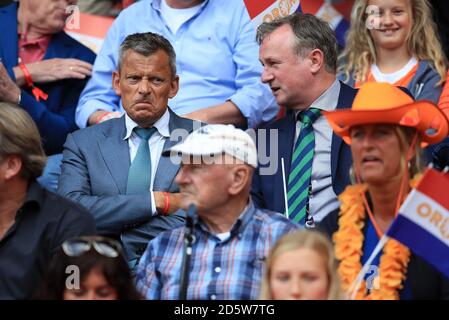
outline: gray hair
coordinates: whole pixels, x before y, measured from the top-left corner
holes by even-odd
[[[176,75],[176,54],[173,47],[167,39],[160,35],[152,32],[145,33],[137,33],[128,35],[122,43],[119,51],[118,70],[120,70],[123,60],[124,55],[127,50],[132,50],[146,57],[155,54],[158,50],[162,50],[168,55],[169,59],[169,63],[172,74],[173,79]]]
[[[291,15],[268,22],[264,22],[258,27],[256,39],[259,44],[260,45],[267,36],[280,27],[284,25],[289,25],[291,28],[295,36],[295,40],[293,48],[296,54],[302,58],[304,58],[305,54],[311,50],[318,49],[323,51],[325,67],[328,72],[336,73],[338,46],[335,33],[331,28],[328,23],[318,18],[311,14],[296,13]]]
[[[43,149],[40,135],[37,127],[33,119],[21,108],[13,104],[4,102],[0,102],[0,161],[4,161],[4,158],[10,155],[19,155],[22,161],[21,176],[29,181],[39,177],[42,173],[46,163],[47,158]]]

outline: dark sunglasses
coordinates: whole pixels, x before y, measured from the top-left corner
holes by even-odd
[[[62,244],[62,248],[64,252],[67,256],[74,257],[80,256],[85,253],[89,252],[92,248],[98,253],[104,256],[112,258],[118,257],[123,252],[121,244],[115,240],[104,237],[96,236],[89,237],[79,237],[67,240]]]

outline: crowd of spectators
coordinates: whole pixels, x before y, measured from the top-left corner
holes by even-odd
[[[355,0],[348,31],[340,43],[330,24],[312,14],[299,12],[254,25],[243,0],[148,0],[132,1],[20,0],[0,4],[0,240],[0,299],[107,300],[173,299],[208,300],[300,299],[309,300],[369,299],[382,300],[449,299],[449,280],[427,261],[396,240],[388,239],[376,254],[401,205],[422,178],[425,165],[447,172],[449,165],[449,93],[447,1],[413,0]],[[97,55],[63,30],[75,4],[82,12],[115,18]],[[358,273],[367,263],[380,272],[372,283]]]

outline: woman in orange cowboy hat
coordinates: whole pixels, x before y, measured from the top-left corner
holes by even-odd
[[[340,209],[328,215],[318,227],[333,238],[336,257],[339,261],[338,269],[343,290],[347,291],[352,285],[362,267],[368,259],[379,240],[393,222],[400,206],[409,192],[417,183],[421,176],[420,155],[420,144],[436,143],[447,137],[449,128],[448,120],[439,108],[431,102],[423,101],[415,102],[412,97],[400,88],[387,83],[370,82],[362,85],[357,94],[351,109],[324,113],[333,130],[350,145],[353,159],[352,173],[354,184],[347,187],[339,197],[341,204]],[[436,299],[449,298],[449,281],[436,271],[427,263],[411,253],[409,249],[397,241],[390,239],[374,261],[360,288],[355,295],[356,299]]]

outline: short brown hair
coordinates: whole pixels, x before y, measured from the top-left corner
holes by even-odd
[[[169,59],[169,63],[172,74],[172,78],[175,78],[176,74],[176,54],[174,49],[170,42],[165,38],[157,33],[147,32],[145,33],[137,33],[129,35],[125,38],[121,45],[119,50],[118,69],[120,70],[123,62],[124,56],[126,51],[130,50],[134,51],[143,56],[148,57],[154,54],[160,50],[164,51],[168,55]]]
[[[335,73],[337,68],[337,59],[338,45],[335,33],[326,21],[324,21],[311,14],[295,13],[285,17],[279,18],[269,22],[265,22],[260,25],[257,30],[256,40],[260,45],[267,36],[277,29],[285,25],[290,26],[294,35],[295,41],[292,48],[299,57],[304,58],[305,54],[311,50],[318,49],[322,51],[324,56],[325,69],[330,73]]]
[[[26,111],[16,105],[10,103],[0,102],[0,161],[9,155],[19,155],[22,160],[21,176],[28,180],[33,180],[41,175],[46,163],[46,156],[42,144],[39,132],[35,123]]]

